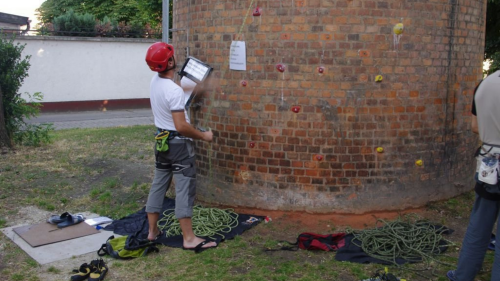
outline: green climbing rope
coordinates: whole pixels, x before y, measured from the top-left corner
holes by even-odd
[[[224,234],[229,232],[238,225],[238,214],[231,209],[225,209],[225,210],[214,208],[205,208],[200,206],[196,206],[193,208],[192,223],[193,230],[196,236],[205,237],[209,237],[215,240],[215,235],[221,236],[224,240]],[[164,211],[163,218],[158,221],[158,227],[165,232],[167,238],[168,237],[182,235],[179,222],[175,217],[174,211],[173,209]]]
[[[437,227],[428,222],[422,221],[411,221],[408,217],[407,221],[399,219],[389,222],[382,220],[377,220],[377,225],[380,221],[385,224],[381,227],[358,231],[349,230],[345,231],[354,235],[352,243],[361,248],[364,252],[370,256],[390,263],[399,266],[396,260],[400,258],[413,262],[432,259],[439,263],[446,264],[435,259],[434,256],[442,252],[442,247],[453,245],[453,243],[443,238],[443,233],[448,230],[444,227]]]

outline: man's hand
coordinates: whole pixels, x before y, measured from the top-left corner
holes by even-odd
[[[203,140],[208,142],[212,142],[213,140],[213,133],[210,129],[209,131],[203,132]]]
[[[184,112],[182,111],[175,111],[177,112],[172,112],[172,115],[175,127],[177,132],[178,132],[183,136],[191,138],[203,140],[209,142],[213,141],[213,133],[209,130],[204,132],[197,129],[190,124],[186,121]]]

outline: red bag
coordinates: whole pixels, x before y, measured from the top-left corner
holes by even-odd
[[[322,235],[313,233],[301,233],[298,237],[296,243],[291,243],[287,241],[282,241],[294,246],[292,247],[282,247],[278,250],[284,250],[295,251],[299,249],[311,250],[335,251],[338,249],[345,246],[345,233],[339,233],[326,235]],[[278,249],[268,249],[265,251],[275,251]]]
[[[322,235],[313,233],[301,233],[298,238],[296,243],[300,249],[309,250],[317,250],[330,251],[334,251],[344,246],[345,246],[345,233],[339,233],[326,235]]]

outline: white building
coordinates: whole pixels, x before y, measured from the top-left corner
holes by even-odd
[[[19,32],[22,34],[24,34],[28,32],[30,28],[30,24],[31,20],[27,17],[9,14],[1,12],[0,13],[0,29],[2,29],[4,33],[15,33]],[[27,27],[23,29],[24,25],[25,26]]]

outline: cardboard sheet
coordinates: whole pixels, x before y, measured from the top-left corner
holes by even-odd
[[[99,233],[95,228],[83,222],[78,224],[63,228],[60,229],[55,225],[45,222],[33,225],[17,227],[12,230],[30,245],[30,246],[35,247],[54,243]]]

